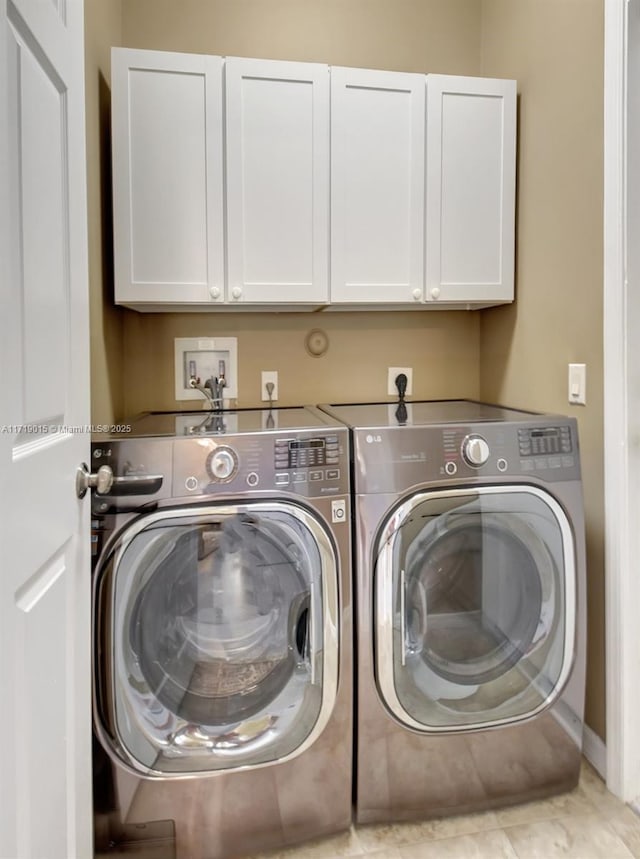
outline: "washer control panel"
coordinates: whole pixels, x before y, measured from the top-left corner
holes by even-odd
[[[348,493],[349,471],[348,432],[340,430],[323,433],[317,431],[304,434],[282,436],[271,434],[225,436],[224,440],[211,437],[196,439],[175,439],[173,453],[173,497],[210,494],[216,491],[285,491],[310,497]]]

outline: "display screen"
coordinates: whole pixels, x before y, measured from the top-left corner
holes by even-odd
[[[327,464],[327,452],[330,446],[325,438],[305,438],[301,439],[278,439],[275,443],[275,463],[276,469],[307,469]]]
[[[522,429],[518,430],[519,450],[521,456],[530,456],[554,454],[566,454],[571,453],[573,449],[570,426],[549,427],[530,429]]]
[[[289,450],[299,450],[313,448],[325,448],[325,439],[309,439],[307,440],[289,441]]]

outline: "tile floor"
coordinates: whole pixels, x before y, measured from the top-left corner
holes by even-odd
[[[250,859],[339,859],[343,857],[372,857],[376,859],[555,859],[560,856],[575,859],[616,859],[626,857],[640,857],[640,818],[609,793],[595,770],[586,761],[583,765],[579,786],[569,794],[512,808],[468,816],[413,823],[353,827],[347,833],[287,850],[256,855]]]

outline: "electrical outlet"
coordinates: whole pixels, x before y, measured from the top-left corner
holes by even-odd
[[[398,390],[395,383],[395,379],[399,374],[404,373],[407,378],[407,387],[404,395],[410,396],[413,392],[412,387],[412,368],[388,367],[387,394],[389,396],[398,397]]]
[[[276,401],[278,398],[278,371],[261,371],[261,401],[268,402],[269,400]],[[270,398],[266,385],[271,382],[274,385],[272,393]]]

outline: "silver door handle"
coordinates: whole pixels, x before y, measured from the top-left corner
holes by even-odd
[[[119,477],[114,477],[110,489],[109,494],[113,496],[140,495],[147,495],[154,494],[159,491],[162,486],[164,478],[163,475],[144,475],[127,475]],[[98,494],[103,494],[98,490]]]
[[[76,474],[76,493],[78,498],[82,499],[89,488],[95,488],[97,494],[102,495],[107,494],[112,487],[114,479],[113,472],[110,466],[102,464],[96,473],[90,473],[85,462],[78,467]]]

